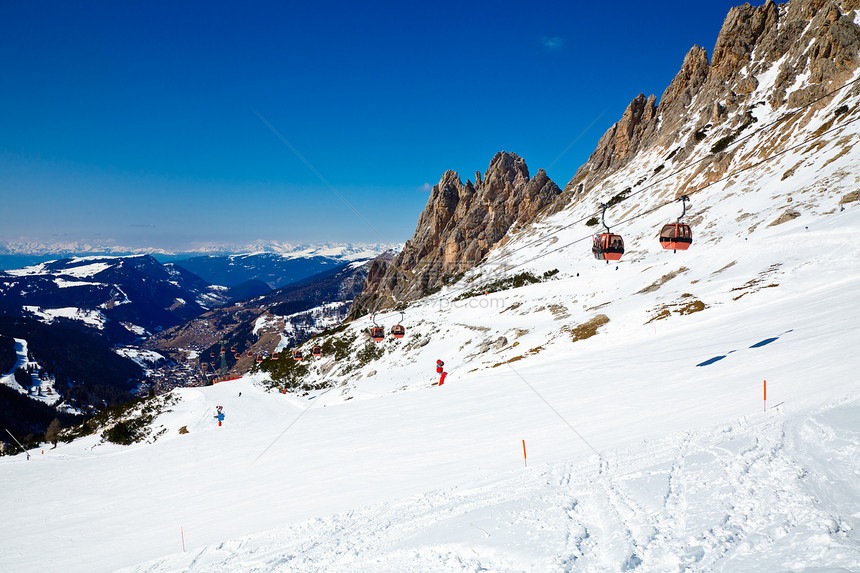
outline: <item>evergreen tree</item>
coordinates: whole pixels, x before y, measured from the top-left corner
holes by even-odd
[[[57,447],[57,443],[59,438],[59,432],[61,428],[60,422],[58,418],[54,418],[50,423],[47,428],[45,432],[45,437],[46,441],[51,442],[54,448]]]
[[[26,370],[22,368],[18,368],[15,372],[14,377],[17,383],[23,388],[29,391],[32,385],[32,379],[30,375]]]

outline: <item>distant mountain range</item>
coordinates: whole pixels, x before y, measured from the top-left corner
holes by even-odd
[[[223,243],[213,243],[199,244],[187,249],[168,249],[153,247],[133,247],[113,244],[84,241],[57,242],[37,241],[0,241],[0,268],[5,269],[16,268],[45,261],[45,257],[66,258],[73,256],[123,256],[147,254],[164,261],[189,258],[205,255],[216,255],[255,254],[266,253],[279,254],[289,258],[300,258],[323,257],[337,259],[343,261],[372,258],[390,249],[399,250],[398,244],[367,243],[300,243],[269,241],[259,241],[233,244]]]
[[[113,344],[125,344],[146,337],[153,332],[176,325],[201,314],[210,308],[224,304],[233,298],[229,288],[213,285],[181,267],[169,263],[164,265],[149,255],[127,257],[81,257],[58,260],[20,269],[0,272],[0,315],[33,318],[47,324],[62,324],[74,328],[83,328]],[[250,290],[253,295],[268,291],[268,287],[260,283]],[[245,294],[250,292],[246,284],[241,290]]]
[[[201,364],[206,363],[209,372],[220,368],[220,339],[232,351],[226,355],[226,366],[232,374],[243,374],[254,365],[255,356],[282,351],[302,342],[317,333],[337,325],[344,319],[351,302],[360,293],[372,261],[356,261],[338,265],[257,297],[218,307],[180,325],[156,334],[145,342],[144,347],[171,356],[178,360],[199,358]]]
[[[39,356],[27,363],[26,350],[10,354],[0,373],[8,381],[15,377],[14,362],[36,365],[56,378],[56,408],[20,391],[13,381],[6,385],[16,391],[0,397],[0,405],[15,413],[13,426],[22,432],[41,431],[54,415],[63,415],[62,407],[90,413],[102,407],[129,399],[133,393],[153,386],[160,390],[178,376],[184,384],[193,373],[181,369],[192,352],[208,356],[221,338],[230,338],[230,344],[265,354],[339,323],[365,280],[370,261],[359,248],[329,249],[314,248],[301,253],[321,253],[311,258],[270,253],[200,257],[163,264],[150,255],[72,257],[0,272],[0,334],[8,345],[16,344]],[[130,360],[142,352],[139,348],[143,343],[176,359],[159,365],[158,384],[149,380],[153,373]],[[229,367],[244,371],[254,362],[238,364],[231,354]],[[289,286],[274,290],[265,282]],[[185,267],[200,269],[205,279]]]
[[[193,273],[211,283],[232,287],[251,280],[261,281],[273,290],[294,283],[306,278],[335,268],[349,262],[368,260],[373,257],[358,256],[353,252],[338,256],[323,256],[299,257],[276,253],[262,253],[222,256],[223,255],[208,255],[173,261],[175,265]]]

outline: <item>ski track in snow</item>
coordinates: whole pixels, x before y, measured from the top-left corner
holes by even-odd
[[[421,495],[293,524],[282,529],[232,540],[125,570],[140,573],[167,571],[482,571],[663,571],[675,570],[748,571],[802,570],[822,563],[851,570],[860,564],[858,478],[860,399],[856,397],[812,415],[792,416],[775,410],[748,422],[744,417],[731,424],[649,440],[630,448],[550,466],[524,470],[516,475],[472,485],[431,491]],[[832,483],[845,483],[832,494]]]

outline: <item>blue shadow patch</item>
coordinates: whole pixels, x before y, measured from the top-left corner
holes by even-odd
[[[698,367],[707,366],[726,358],[726,355],[722,355],[710,359],[696,365]]]
[[[750,348],[757,348],[762,347],[771,343],[779,339],[779,337],[774,337],[772,338],[768,338],[759,342],[756,343],[749,347]]]

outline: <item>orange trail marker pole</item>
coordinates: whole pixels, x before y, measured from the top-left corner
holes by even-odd
[[[524,467],[527,467],[527,463],[526,448],[524,438],[522,441],[524,457]]]
[[[766,380],[764,380],[763,383],[763,396],[764,408],[764,412],[766,412]]]

